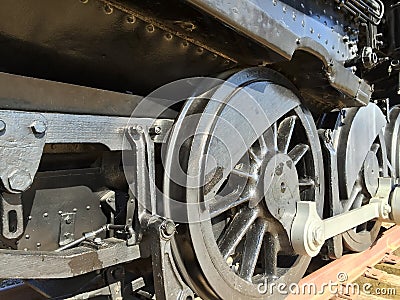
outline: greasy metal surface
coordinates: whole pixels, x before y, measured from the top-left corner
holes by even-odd
[[[4,73],[0,73],[0,108],[9,110],[13,109],[33,111],[87,114],[117,116],[129,116],[137,105],[143,98],[139,96],[113,92],[74,85],[20,76]]]
[[[210,0],[191,0],[191,2],[207,12],[252,38],[276,51],[289,60],[294,54],[296,50],[302,50],[310,53],[321,61],[326,72],[324,76],[334,88],[348,96],[337,101],[336,105],[343,103],[350,106],[359,106],[367,104],[372,92],[371,87],[364,81],[345,68],[339,62],[352,57],[348,46],[340,35],[329,29],[329,35],[336,35],[334,42],[330,41],[330,36],[326,37],[328,43],[324,42],[322,37],[318,38],[318,33],[315,29],[323,25],[313,19],[298,13],[303,18],[300,25],[290,25],[294,22],[298,22],[297,18],[293,19],[293,9],[275,0],[262,2],[251,0],[244,1]],[[318,85],[312,87],[318,90]]]
[[[149,97],[144,98],[140,96],[130,94],[114,92],[59,82],[21,76],[0,72],[0,108],[6,110],[22,110],[40,112],[56,112],[80,114],[99,115],[130,117],[135,108],[143,101],[151,102],[147,105],[163,106],[162,100],[157,99],[153,99]],[[174,118],[178,112],[166,108],[161,115],[153,115],[153,111],[147,111],[145,115],[134,115],[137,117]]]
[[[17,250],[0,250],[0,278],[37,279],[67,278],[87,273],[118,264],[131,261],[140,257],[140,251],[138,245],[127,247],[125,241],[111,238],[103,241],[105,242],[97,249],[86,247],[78,247],[73,249],[60,252],[31,251]]]
[[[235,60],[210,47],[204,46],[190,37],[190,31],[186,34],[178,34],[176,30],[168,30],[156,20],[150,19],[123,5],[98,0],[86,1],[69,0],[63,1],[40,0],[35,2],[22,0],[17,1],[3,0],[0,15],[0,70],[7,72],[123,92],[127,91],[144,95],[157,87],[183,77],[217,74],[236,65]],[[177,14],[173,22],[191,22],[184,16]]]
[[[296,39],[308,37],[321,44],[328,52],[331,57],[338,61],[346,60],[352,56],[348,46],[343,40],[343,36],[338,33],[317,20],[297,10],[278,0],[256,1],[252,0],[242,1],[232,1],[192,0],[191,2],[228,23],[235,26],[239,30],[244,32],[251,37],[256,39],[263,44],[265,44],[284,56],[289,57],[292,55],[296,47]]]

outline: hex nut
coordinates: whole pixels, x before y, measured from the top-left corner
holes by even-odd
[[[43,134],[45,133],[47,129],[47,125],[43,121],[39,120],[37,121],[35,121],[31,126],[31,130],[32,128],[33,133],[38,134]]]
[[[10,188],[14,191],[18,192],[22,192],[28,189],[32,183],[32,178],[31,176],[28,172],[21,170],[17,171],[15,171],[11,173],[12,174],[8,177],[8,181]]]

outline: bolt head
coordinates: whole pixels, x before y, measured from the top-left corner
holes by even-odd
[[[30,174],[25,171],[21,170],[17,171],[15,171],[8,177],[8,181],[10,188],[14,191],[18,192],[22,192],[28,189],[32,183],[32,178]]]
[[[176,226],[175,225],[172,221],[168,220],[165,220],[161,226],[162,233],[163,233],[165,237],[170,237],[174,234],[176,230]]]
[[[47,125],[43,121],[39,120],[40,121],[35,121],[31,126],[32,131],[36,134],[43,134],[45,133],[47,129]]]
[[[154,133],[158,135],[162,133],[162,128],[160,126],[156,126],[154,130],[156,132]]]
[[[6,130],[6,123],[4,121],[0,120],[0,132],[2,132]]]

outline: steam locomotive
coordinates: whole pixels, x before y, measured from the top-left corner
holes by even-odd
[[[286,296],[262,292],[260,285],[297,283],[309,270],[312,257],[327,260],[336,259],[347,253],[364,251],[378,239],[382,223],[400,223],[400,6],[399,0],[168,0],[75,0],[53,1],[2,0],[0,12],[0,207],[0,278],[20,280],[40,297],[55,299],[241,299],[275,299]]]

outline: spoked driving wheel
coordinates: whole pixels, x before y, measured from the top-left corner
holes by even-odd
[[[170,199],[184,198],[188,224],[179,226],[175,246],[175,255],[184,277],[202,298],[243,299],[262,299],[272,295],[267,285],[273,282],[294,283],[301,278],[309,264],[310,257],[296,255],[291,247],[290,232],[298,201],[317,201],[318,212],[322,211],[323,188],[322,157],[314,122],[309,112],[302,107],[296,95],[287,88],[279,84],[282,77],[273,72],[253,69],[240,72],[230,79],[231,84],[225,84],[215,91],[206,105],[199,105],[200,99],[189,101],[187,105],[191,107],[183,110],[187,114],[180,117],[192,119],[187,124],[193,124],[193,115],[200,114],[195,125],[191,137],[187,139],[179,137],[184,129],[178,128],[172,133],[168,150],[167,173],[173,174],[172,157],[176,157],[177,153],[186,158],[180,162],[187,175],[185,188],[178,188],[176,183],[172,184],[169,177],[165,189]],[[273,298],[280,297],[275,291]],[[191,126],[182,126],[186,129]]]
[[[386,126],[386,119],[379,107],[372,103],[365,107],[344,109],[345,117],[343,121],[341,116],[338,116],[332,138],[334,147],[337,151],[338,159],[338,167],[340,199],[340,212],[346,212],[360,207],[368,203],[372,197],[375,197],[378,189],[379,181],[379,177],[389,177],[388,161],[383,128]],[[364,251],[373,244],[379,233],[381,225],[380,221],[372,220],[342,234],[344,247],[349,250],[359,252]],[[374,123],[369,121],[374,119]]]

